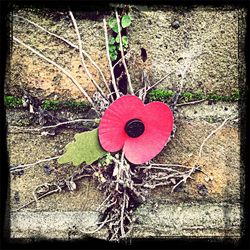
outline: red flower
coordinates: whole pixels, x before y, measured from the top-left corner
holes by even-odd
[[[152,102],[145,105],[138,97],[130,95],[126,95],[113,102],[104,113],[99,126],[99,139],[102,146],[106,151],[112,152],[116,152],[122,149],[128,161],[135,164],[142,164],[154,158],[163,148],[167,142],[172,130],[173,122],[173,116],[169,107],[165,104],[161,102]]]

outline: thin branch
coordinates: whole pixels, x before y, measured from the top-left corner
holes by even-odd
[[[87,67],[83,56],[82,47],[82,42],[78,27],[76,21],[72,12],[70,11],[69,10],[69,14],[73,23],[77,36],[78,39],[79,49],[80,58],[85,71],[86,72],[88,77],[94,85],[95,87],[106,100],[107,98],[105,94],[94,79],[90,73]]]
[[[185,165],[179,164],[168,164],[154,163],[149,164],[152,166],[160,166],[175,167],[181,167],[189,169],[191,168]]]
[[[24,208],[33,203],[36,202],[41,199],[52,194],[57,192],[61,192],[62,189],[66,187],[67,187],[67,185],[66,183],[68,179],[75,181],[82,179],[82,178],[92,176],[88,174],[83,174],[79,176],[75,177],[74,174],[67,179],[61,184],[50,183],[46,183],[41,185],[38,185],[33,193],[33,197],[35,198],[26,203],[16,209],[12,210],[12,212],[17,212],[23,208]],[[47,192],[42,195],[37,197],[34,193],[37,189],[38,188],[46,184],[50,186],[56,186],[56,189],[51,190]]]
[[[24,131],[39,131],[50,128],[54,128],[58,127],[62,125],[65,125],[73,123],[82,122],[95,122],[98,120],[94,119],[79,119],[75,120],[62,122],[54,125],[46,126],[44,126],[40,128],[31,128],[23,129],[22,127],[14,126],[10,126],[10,128],[13,128]]]
[[[137,166],[137,168],[147,169],[151,169],[154,168],[152,169],[168,170],[175,171],[172,169],[167,167],[180,167],[188,169],[192,169],[189,167],[184,165],[178,164],[165,164],[153,163],[148,166]]]
[[[66,39],[58,35],[47,30],[41,26],[33,22],[26,18],[22,17],[18,15],[12,15],[18,18],[26,21],[40,29],[52,36],[53,36],[61,40],[73,48],[79,50],[79,47],[73,43]],[[87,57],[94,66],[99,72],[103,80],[103,81],[109,92],[111,95],[111,91],[109,87],[106,79],[101,69],[100,68],[86,51],[82,49],[82,51],[83,55]]]
[[[197,169],[197,167],[193,167],[188,173],[185,177],[184,175],[183,178],[172,188],[171,192],[173,192],[176,188],[177,187],[182,183],[184,182],[185,184],[188,178],[193,178],[191,176]]]
[[[225,119],[221,125],[214,130],[205,138],[200,147],[199,154],[199,159],[202,155],[202,153],[203,147],[207,140],[214,134],[222,128],[229,119],[228,117],[227,119]]]
[[[154,84],[151,86],[150,86],[146,89],[146,93],[150,90],[154,88],[158,85],[169,76],[175,73],[176,72],[171,72],[169,73],[163,77]],[[136,94],[140,91],[144,89],[144,87],[142,88],[137,91],[136,90]]]
[[[121,56],[124,67],[126,72],[128,83],[130,90],[131,94],[134,95],[134,91],[132,85],[130,75],[128,71],[124,55],[123,47],[122,42],[121,32],[120,21],[117,11],[115,12],[117,23],[118,29],[118,33],[120,46]]]
[[[121,237],[122,239],[125,235],[124,226],[124,213],[126,201],[126,189],[124,189],[123,198],[123,202],[121,210],[121,217],[120,221],[121,221],[120,227],[121,231]]]
[[[122,62],[122,58],[121,58],[112,66],[113,70],[114,70],[114,69],[118,64]]]
[[[58,189],[54,189],[56,190],[52,190],[46,193],[45,194],[38,197],[37,196],[37,200],[39,200],[43,198],[52,194],[61,191]],[[17,212],[23,208],[24,208],[33,203],[37,201],[34,199],[32,200],[31,200],[25,204],[21,206],[14,210],[11,211],[13,212]]]
[[[201,99],[203,100],[198,100],[184,103],[176,104],[176,107],[184,106],[191,105],[199,104],[207,100],[205,99]]]
[[[54,157],[48,158],[40,160],[39,160],[34,163],[19,165],[20,166],[10,168],[10,172],[13,172],[17,170],[21,170],[29,168],[34,166],[35,165],[39,164],[43,162],[46,162],[54,160],[59,158],[61,156],[56,156]]]
[[[78,87],[78,88],[87,99],[92,106],[95,107],[95,105],[90,97],[87,93],[73,76],[66,70],[55,62],[41,54],[41,53],[32,48],[14,36],[13,35],[13,40],[24,46],[24,47],[28,49],[43,59],[56,67],[66,75],[74,84],[74,85]]]
[[[99,211],[104,205],[108,200],[110,198],[111,194],[109,194],[105,199],[98,207],[96,210]]]
[[[104,17],[103,22],[104,26],[105,40],[106,51],[107,57],[109,63],[110,73],[111,71],[112,84],[117,97],[118,99],[120,96],[120,95],[117,87],[115,78],[113,70],[112,63],[110,57],[109,51],[108,38],[107,27],[106,20]]]
[[[173,110],[174,110],[176,106],[183,89],[184,83],[184,82],[186,75],[187,72],[190,68],[193,62],[193,59],[196,59],[202,55],[207,53],[209,52],[201,52],[196,55],[196,54],[193,56],[187,57],[185,61],[184,69],[180,72],[181,77],[180,81],[178,85],[180,86],[178,91],[177,91],[175,100],[173,104]]]
[[[151,90],[151,89],[156,87],[158,85],[169,76],[175,73],[173,72],[171,72],[169,73],[163,77],[154,84],[147,89],[147,91]]]

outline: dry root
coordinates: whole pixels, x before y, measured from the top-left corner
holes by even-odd
[[[124,155],[122,154],[120,159],[112,158],[113,162],[105,167],[98,168],[94,175],[99,184],[98,188],[104,193],[105,197],[103,203],[99,206],[98,210],[103,213],[101,220],[102,226],[107,226],[109,234],[108,240],[113,241],[126,240],[133,227],[133,220],[132,216],[133,212],[140,204],[146,200],[150,193],[150,190],[155,188],[158,186],[167,186],[172,187],[172,192],[176,190],[180,185],[186,183],[187,179],[192,179],[191,175],[198,171],[201,171],[200,167],[189,168],[189,167],[177,164],[150,164],[146,166],[141,166],[131,165],[124,159]]]

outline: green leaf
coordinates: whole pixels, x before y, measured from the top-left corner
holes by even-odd
[[[111,61],[115,61],[117,58],[117,56],[118,54],[116,50],[110,53],[110,57]]]
[[[126,36],[122,36],[122,43],[124,47],[127,47],[128,45],[128,37]]]
[[[109,45],[113,45],[115,43],[116,39],[113,37],[112,36],[109,40]]]
[[[116,50],[116,46],[114,45],[109,45],[109,52],[111,53],[115,51]]]
[[[123,28],[124,28],[128,27],[131,23],[131,17],[128,15],[124,15],[122,18],[121,24]]]
[[[76,134],[74,137],[75,139],[76,140],[66,145],[66,152],[58,159],[58,163],[61,164],[72,162],[74,166],[77,166],[84,162],[87,164],[91,164],[98,159],[104,156],[104,155],[108,153],[102,149],[99,143],[98,136],[98,129],[94,129],[94,130],[86,132]]]
[[[115,37],[115,42],[118,43],[120,42],[119,35],[117,35],[116,39]]]
[[[116,18],[112,17],[111,17],[108,22],[109,27],[115,32],[118,33],[118,27]]]

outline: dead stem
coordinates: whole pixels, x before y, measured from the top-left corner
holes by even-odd
[[[85,177],[89,177],[93,175],[87,174],[83,174],[82,171],[86,169],[82,169],[77,173],[80,175],[76,176],[76,172],[73,173],[72,176],[68,177],[67,179],[63,180],[63,182],[59,184],[55,183],[47,183],[41,184],[36,187],[32,193],[34,199],[31,200],[25,204],[16,209],[12,210],[12,212],[17,212],[22,209],[35,202],[36,202],[41,199],[54,193],[61,192],[61,190],[67,187],[69,188],[67,185],[67,181],[70,180],[77,181]],[[48,188],[48,187],[55,186],[56,188],[51,190],[45,191],[45,193],[39,196],[37,196],[37,189],[43,187],[45,187],[44,186]]]
[[[204,145],[209,138],[214,134],[221,129],[230,118],[228,118],[224,120],[222,124],[210,133],[203,141],[200,147],[199,154],[199,158],[201,158]]]
[[[90,97],[87,93],[78,82],[69,72],[52,60],[46,57],[39,52],[29,46],[14,36],[13,35],[13,40],[24,46],[24,47],[28,49],[43,59],[56,67],[66,75],[73,83],[82,93],[87,99],[88,101],[93,107],[96,111],[98,114],[99,112],[95,109],[95,105],[94,103]]]
[[[17,170],[21,170],[29,168],[34,166],[43,162],[46,162],[54,160],[59,158],[61,156],[56,156],[54,157],[48,158],[40,160],[39,160],[34,163],[19,165],[20,166],[10,168],[9,170],[11,173]]]
[[[203,100],[198,100],[184,103],[176,104],[176,107],[184,106],[191,105],[199,104],[207,100],[205,99],[201,99]]]
[[[61,40],[73,48],[79,50],[79,47],[68,40],[54,33],[47,30],[41,26],[36,23],[31,21],[28,19],[18,15],[13,15],[13,16],[26,21],[40,29],[52,36],[53,36]],[[82,51],[83,55],[87,57],[94,66],[99,72],[103,80],[103,81],[109,92],[111,95],[111,91],[108,85],[104,75],[101,69],[100,68],[86,51],[82,49]]]
[[[104,17],[103,22],[104,26],[105,40],[106,51],[107,57],[109,64],[109,66],[111,74],[112,83],[115,93],[118,99],[120,96],[120,94],[117,87],[115,78],[113,70],[112,63],[110,57],[109,51],[108,38],[107,27],[106,23],[106,19]],[[113,99],[112,95],[111,96]]]
[[[111,195],[110,193],[98,207],[96,210],[98,211],[101,210],[101,209],[104,205],[109,199]]]
[[[148,87],[146,91],[147,92],[152,89],[156,87],[158,85],[164,80],[171,75],[175,73],[176,72],[172,72],[168,73],[168,74],[164,76],[154,84],[153,85]]]
[[[156,163],[152,163],[150,164],[151,168],[153,166],[159,166],[174,167],[181,167],[189,169],[191,168],[185,165],[177,164],[172,163],[174,164],[164,164]]]
[[[121,229],[121,238],[123,238],[125,234],[124,227],[124,213],[126,201],[126,195],[125,197],[126,193],[126,189],[124,189],[123,196],[123,202],[121,210],[121,217],[120,221],[121,221],[120,225]]]
[[[82,42],[78,27],[76,21],[72,12],[73,11],[69,11],[69,14],[73,23],[77,36],[78,40],[79,48],[79,53],[82,64],[85,71],[88,77],[94,85],[97,90],[106,100],[107,98],[105,94],[94,79],[90,73],[86,65],[83,55]]]
[[[53,125],[48,126],[44,126],[40,128],[29,128],[25,129],[22,127],[14,126],[10,126],[8,127],[12,128],[24,131],[39,131],[50,128],[54,128],[64,125],[80,122],[96,122],[100,120],[98,119],[77,119],[75,120],[63,122]],[[12,132],[11,130],[10,132]]]
[[[119,41],[120,45],[121,57],[126,73],[129,87],[130,91],[130,94],[134,95],[134,91],[132,85],[129,72],[128,71],[124,55],[123,47],[122,43],[121,30],[120,25],[120,21],[117,11],[115,13],[117,22],[118,30]]]
[[[183,175],[183,178],[172,188],[171,192],[173,192],[176,188],[177,187],[182,183],[186,183],[186,182],[188,178],[192,178],[191,176],[197,169],[197,167],[193,167],[186,175]]]
[[[35,202],[37,201],[34,199],[32,200],[31,200],[25,204],[16,209],[12,210],[12,212],[17,212],[22,209]],[[37,198],[37,200],[39,200],[54,193],[59,192],[59,190],[55,189],[57,190],[52,190],[49,192]]]

